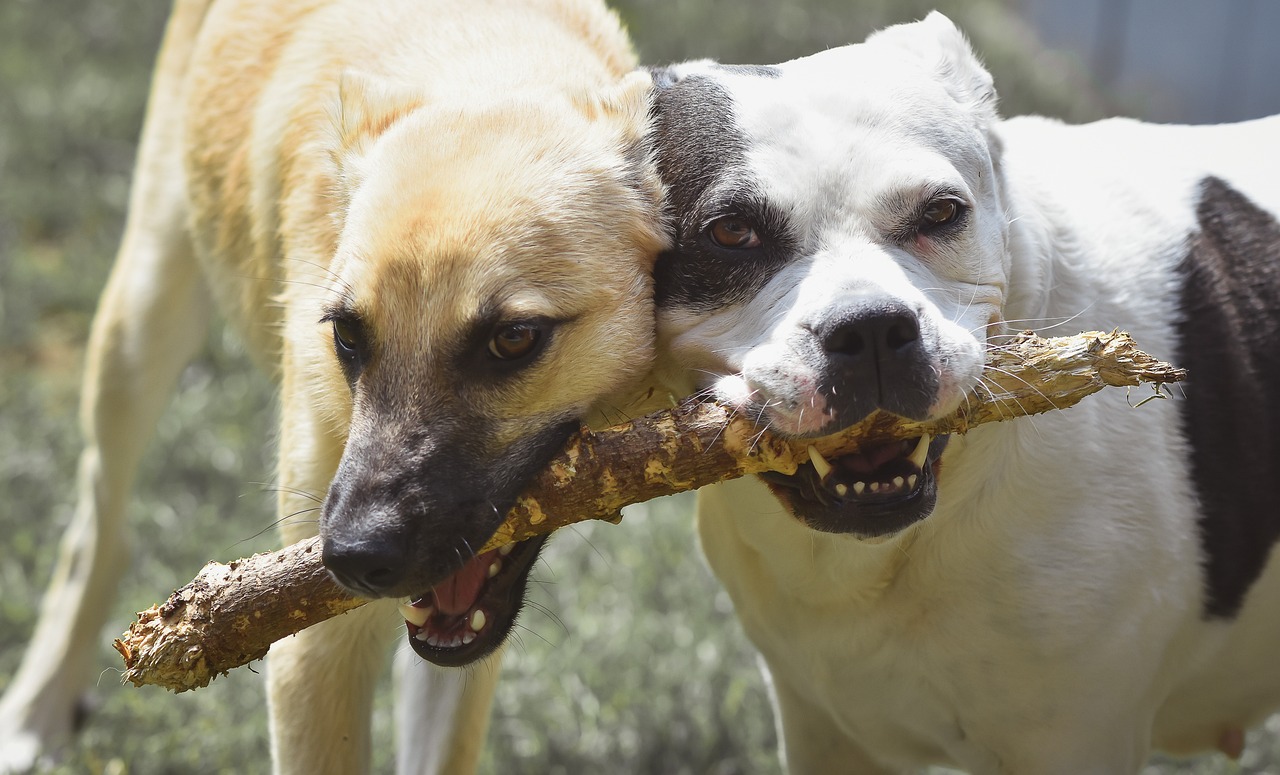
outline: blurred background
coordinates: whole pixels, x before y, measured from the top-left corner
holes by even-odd
[[[155,0],[5,0],[0,3],[0,519],[0,691],[9,682],[32,629],[59,537],[71,515],[78,436],[75,414],[82,353],[93,309],[119,238],[149,76],[168,6]],[[688,495],[632,508],[622,526],[588,525],[560,533],[535,572],[532,599],[507,660],[483,763],[485,772],[777,773],[776,742],[766,691],[728,602],[705,568],[694,543]],[[1269,0],[971,0],[962,3],[913,0],[626,0],[617,4],[647,64],[706,56],[741,63],[770,63],[861,39],[872,29],[941,8],[959,22],[994,73],[1004,113],[1038,112],[1078,121],[1121,113],[1167,122],[1235,120],[1280,111],[1280,3]],[[184,696],[122,686],[110,640],[140,611],[186,581],[209,559],[225,560],[274,548],[272,432],[276,412],[269,383],[251,369],[236,340],[215,326],[206,353],[188,368],[146,459],[131,510],[135,559],[100,645],[101,671],[85,730],[57,773],[256,773],[268,770],[262,678],[245,668]],[[1238,767],[1217,756],[1184,763],[1153,762],[1150,773],[1280,773],[1279,716],[1249,736],[1249,752]],[[392,771],[390,701],[384,685],[375,719],[377,772]]]

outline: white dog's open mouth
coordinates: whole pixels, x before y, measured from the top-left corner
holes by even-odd
[[[909,440],[870,446],[857,453],[827,460],[810,447],[811,462],[802,464],[794,475],[771,473],[760,476],[794,514],[815,530],[871,537],[893,534],[928,516],[936,503],[936,484],[940,457],[948,441],[948,436],[931,437],[926,435]]]
[[[409,643],[416,653],[428,662],[447,667],[463,666],[486,656],[500,645],[510,630],[521,607],[528,575],[545,538],[536,538],[483,553],[471,559],[459,570],[416,600],[401,604],[400,611],[406,622]]]

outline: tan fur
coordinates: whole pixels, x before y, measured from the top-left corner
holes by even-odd
[[[430,410],[390,412],[385,407],[443,407],[453,419],[484,418],[479,455],[493,454],[553,421],[623,408],[636,393],[652,359],[651,265],[662,243],[658,220],[660,188],[645,151],[649,78],[640,73],[616,17],[593,0],[534,0],[524,3],[403,0],[177,2],[156,74],[125,239],[94,327],[83,403],[88,444],[81,463],[80,504],[31,650],[0,712],[0,770],[67,740],[73,703],[85,684],[104,614],[124,563],[121,512],[141,447],[180,369],[202,340],[212,295],[261,365],[280,379],[282,412],[278,477],[281,517],[313,506],[305,494],[324,496],[349,436],[431,417]],[[274,754],[279,771],[350,773],[368,766],[370,693],[396,625],[387,604],[376,604],[280,643],[268,660]],[[563,321],[540,360],[500,386],[469,379],[451,358],[485,314],[503,319],[545,317]],[[496,670],[474,670],[465,693],[444,677],[462,725],[432,757],[449,772],[474,766]],[[377,344],[376,355],[353,390],[335,357],[332,329],[320,319],[336,305],[358,311]],[[283,520],[282,537],[291,542],[316,531],[314,520]]]

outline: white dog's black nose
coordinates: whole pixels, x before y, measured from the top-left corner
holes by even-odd
[[[372,597],[381,596],[401,583],[404,579],[409,557],[405,541],[386,537],[372,537],[349,542],[330,536],[323,542],[322,555],[323,563],[340,583],[349,590]]]
[[[937,377],[929,362],[922,339],[919,318],[913,310],[897,302],[869,302],[837,311],[813,329],[825,361],[823,391],[834,414],[843,424],[855,422],[875,410],[882,409],[912,418],[925,417],[937,389]]]
[[[919,343],[919,327],[916,315],[904,306],[894,304],[868,307],[843,315],[833,324],[820,333],[823,350],[833,357],[865,361],[871,363],[900,356]]]

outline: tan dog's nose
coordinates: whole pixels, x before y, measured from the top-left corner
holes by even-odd
[[[324,542],[322,552],[323,562],[339,583],[353,592],[370,597],[382,597],[404,579],[408,556],[404,541],[387,538],[370,538],[347,543],[340,538],[328,537]]]

